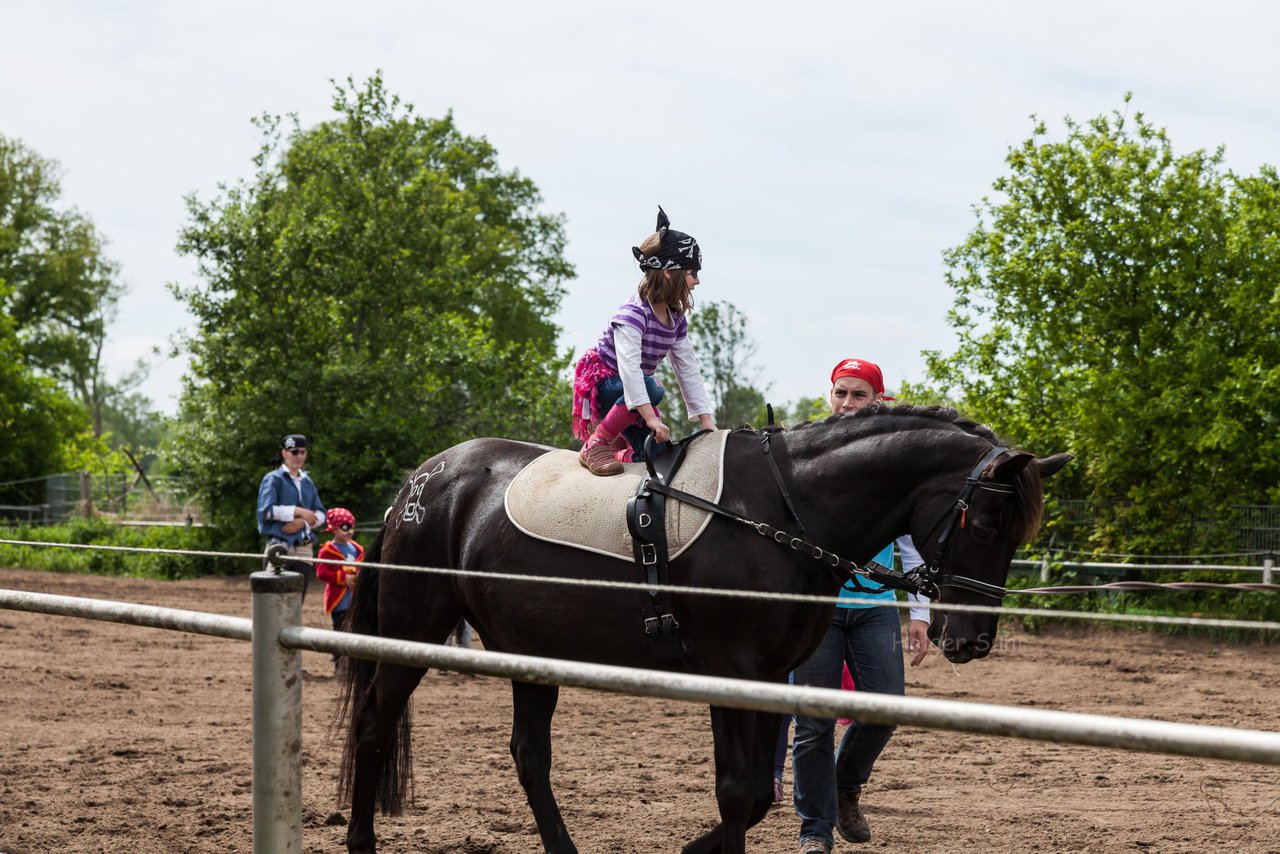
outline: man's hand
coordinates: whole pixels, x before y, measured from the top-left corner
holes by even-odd
[[[915,655],[909,664],[913,667],[919,665],[928,654],[930,643],[928,636],[928,623],[921,620],[911,620],[908,625],[907,636],[907,649]]]
[[[314,512],[306,508],[297,505],[294,510],[295,520],[301,519],[308,524],[314,526],[317,521],[317,517]]]
[[[296,518],[295,519],[283,524],[282,529],[285,534],[293,534],[303,529],[306,523],[302,519]]]

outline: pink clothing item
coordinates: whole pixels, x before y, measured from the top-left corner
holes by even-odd
[[[573,400],[572,431],[574,436],[585,442],[590,437],[597,404],[597,390],[600,380],[610,376],[616,376],[617,372],[609,368],[600,358],[596,348],[589,348],[576,364],[573,385]]]
[[[847,664],[843,665],[842,682],[841,689],[850,691],[856,690],[855,685]],[[852,718],[839,718],[838,723],[843,726],[849,726],[852,722]]]
[[[613,439],[611,445],[616,461],[623,463],[629,463],[634,461],[634,451],[625,437],[620,435]]]
[[[589,446],[601,443],[611,443],[628,427],[637,421],[639,417],[636,413],[628,409],[625,404],[618,404],[611,408],[600,422],[588,441]]]

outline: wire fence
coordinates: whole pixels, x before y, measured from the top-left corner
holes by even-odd
[[[57,524],[94,512],[116,517],[123,522],[149,522],[174,525],[201,524],[202,513],[193,498],[192,484],[185,478],[174,476],[151,476],[145,482],[133,474],[95,474],[84,472],[66,472],[0,482],[0,519],[33,524]],[[1181,553],[1125,557],[1134,560],[1177,560],[1185,563],[1228,558],[1251,559],[1280,554],[1280,505],[1246,504],[1207,508],[1189,504],[1180,515],[1188,521],[1172,541],[1183,540]],[[1091,551],[1088,546],[1105,516],[1118,535],[1128,538],[1139,531],[1131,525],[1114,522],[1117,510],[1132,507],[1132,502],[1060,499],[1048,503],[1041,538],[1027,552],[1091,558],[1122,557]],[[376,528],[366,523],[360,530]]]
[[[1244,504],[1206,508],[1192,501],[1176,507],[1175,517],[1184,521],[1174,529],[1160,531],[1160,540],[1180,549],[1185,556],[1217,551],[1249,554],[1280,553],[1280,505]],[[1091,539],[1103,523],[1121,541],[1130,541],[1144,532],[1141,521],[1127,521],[1138,517],[1132,512],[1138,507],[1132,501],[1113,501],[1057,499],[1046,505],[1045,527],[1040,540],[1040,547],[1055,551],[1086,551]]]
[[[650,593],[659,590],[686,596],[708,596],[734,599],[824,605],[832,604],[837,597],[748,590],[576,578],[445,567],[432,567],[364,561],[360,567],[517,583],[546,584]],[[1029,608],[951,603],[873,599],[847,596],[843,601],[864,605],[879,605],[905,610],[916,608],[1009,616],[1135,624],[1153,626],[1175,626],[1280,633],[1280,621],[1228,619],[1151,614],[1132,614],[1061,610],[1041,607]],[[250,552],[233,552],[44,542],[0,538],[0,545],[144,554],[238,559],[269,560],[266,555]],[[1091,588],[1064,587],[1010,590],[1009,594],[1045,594],[1105,590],[1105,585]],[[314,566],[320,559],[290,556],[286,563]],[[1251,585],[1252,590],[1280,593],[1280,585]],[[1219,584],[1210,587],[1229,589],[1237,585]]]
[[[197,524],[201,513],[193,499],[190,483],[185,478],[174,476],[151,476],[144,480],[135,474],[72,472],[63,472],[37,477],[0,482],[0,519],[29,524],[47,525],[63,523],[73,519],[105,514],[133,523],[150,522],[169,524]]]
[[[911,725],[943,730],[1280,766],[1280,733],[1253,730],[806,687],[463,649],[301,627],[301,578],[297,573],[260,571],[251,576],[253,595],[252,621],[204,613],[133,604],[0,589],[0,608],[122,623],[252,641],[253,852],[301,851],[302,829],[302,706],[300,650],[304,649],[424,668],[437,667],[540,684],[564,685],[733,708],[830,718],[846,717],[870,723]]]

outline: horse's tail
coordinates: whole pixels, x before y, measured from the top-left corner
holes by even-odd
[[[346,724],[346,735],[339,775],[338,802],[349,803],[354,787],[355,761],[361,735],[360,723],[370,726],[376,713],[376,692],[372,687],[379,666],[377,661],[347,658],[334,721],[336,725]],[[406,791],[412,787],[412,766],[410,733],[411,707],[407,704],[392,730],[389,741],[380,753],[382,760],[376,799],[384,814],[397,815],[402,811]],[[343,629],[351,633],[379,636],[378,595],[380,571],[377,567],[362,567],[359,572]],[[363,557],[368,562],[379,563],[386,529],[384,524]]]

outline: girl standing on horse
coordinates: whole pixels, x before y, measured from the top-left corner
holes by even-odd
[[[574,382],[573,433],[584,442],[579,461],[595,475],[613,475],[622,472],[622,461],[642,460],[644,441],[650,430],[658,443],[670,440],[670,431],[655,408],[666,392],[654,375],[658,364],[668,355],[691,420],[697,419],[701,429],[715,429],[698,362],[688,338],[688,316],[701,265],[702,253],[694,237],[671,229],[666,213],[659,207],[657,231],[631,250],[644,275],[637,290],[614,314],[595,347],[587,350],[577,363]]]

